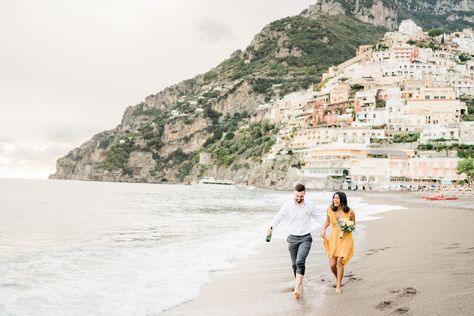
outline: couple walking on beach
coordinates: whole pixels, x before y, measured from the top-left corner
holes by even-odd
[[[313,239],[310,233],[311,220],[317,220],[316,205],[310,201],[305,200],[305,186],[301,184],[296,184],[295,189],[294,198],[283,205],[272,221],[268,233],[271,234],[272,230],[285,218],[289,223],[288,249],[290,254],[295,281],[294,296],[298,299],[302,296],[303,288],[303,280],[305,272],[305,262],[311,248]],[[336,279],[336,293],[342,293],[342,279],[344,275],[344,268],[353,255],[353,241],[351,232],[354,228],[355,222],[355,214],[347,204],[347,198],[344,192],[338,192],[333,195],[332,200],[327,210],[326,219],[323,225],[321,235],[329,261],[330,268]],[[331,225],[332,229],[328,240],[326,237],[326,229]],[[345,225],[349,223],[350,226]]]

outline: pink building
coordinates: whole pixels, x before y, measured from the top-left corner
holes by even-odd
[[[459,161],[459,158],[413,158],[409,160],[409,175],[408,175],[411,179],[424,180],[429,180],[438,181],[442,179],[456,180],[460,180],[464,178],[464,177],[456,173],[457,162]]]
[[[404,45],[405,46],[394,47],[392,51],[392,55],[393,57],[396,61],[407,62],[412,62],[416,60],[419,60],[420,56],[420,51],[418,47],[414,46]]]

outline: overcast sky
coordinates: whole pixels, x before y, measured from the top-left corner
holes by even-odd
[[[215,66],[237,49],[244,49],[255,35],[268,23],[279,18],[297,14],[316,1],[311,0],[82,0],[16,0],[0,1],[0,177],[43,178],[54,172],[56,160],[97,133],[115,127],[119,122],[126,107],[140,102],[148,95],[156,93],[170,85],[204,72]]]

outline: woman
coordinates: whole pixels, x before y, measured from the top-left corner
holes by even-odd
[[[351,232],[344,232],[340,239],[341,229],[337,224],[338,219],[345,217],[355,223],[355,213],[348,207],[346,194],[342,192],[336,192],[333,196],[331,205],[327,208],[327,218],[322,230],[321,236],[323,239],[327,255],[329,258],[329,265],[336,278],[336,293],[341,293],[342,280],[344,275],[344,267],[353,256],[353,250],[354,246]],[[326,229],[330,224],[332,227],[331,233],[329,239],[326,239]]]

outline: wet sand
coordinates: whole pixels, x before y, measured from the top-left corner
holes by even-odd
[[[293,279],[286,242],[273,240],[260,249],[258,254],[238,260],[232,269],[213,273],[210,284],[205,285],[196,299],[167,311],[162,315],[400,315],[474,315],[474,218],[474,198],[464,197],[458,201],[423,201],[419,195],[406,193],[388,193],[350,192],[348,196],[360,196],[365,201],[372,204],[403,205],[406,209],[379,214],[383,219],[358,223],[364,236],[357,244],[354,259],[347,265],[342,294],[335,294],[334,277],[330,272],[318,232],[313,233],[313,247],[307,261],[307,268],[304,297],[296,301],[292,295]]]

